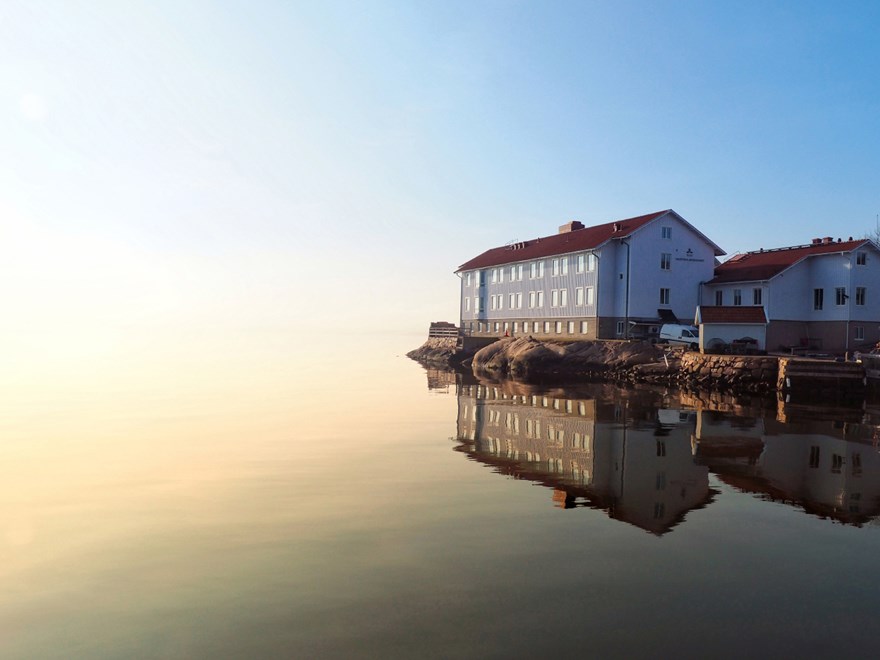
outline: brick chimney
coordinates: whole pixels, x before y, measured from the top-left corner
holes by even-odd
[[[568,233],[577,230],[583,229],[584,225],[580,222],[575,220],[560,226],[558,233],[561,234]]]

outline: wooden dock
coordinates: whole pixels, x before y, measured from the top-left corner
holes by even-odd
[[[814,399],[838,399],[844,397],[863,396],[866,389],[866,374],[862,364],[855,362],[843,362],[792,357],[781,357],[779,361],[779,370],[777,389],[781,394]]]

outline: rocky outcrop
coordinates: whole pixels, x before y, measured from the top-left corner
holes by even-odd
[[[478,351],[474,356],[472,365],[475,372],[489,375],[510,377],[525,380],[543,380],[549,377],[563,378],[570,377],[600,377],[614,379],[633,368],[642,367],[648,371],[670,373],[676,370],[675,360],[664,360],[664,349],[646,342],[585,341],[575,342],[555,342],[538,340],[528,337],[502,339]]]
[[[424,364],[439,366],[449,366],[460,362],[460,355],[456,353],[456,346],[457,340],[454,336],[447,338],[428,338],[422,346],[405,354],[410,358]]]

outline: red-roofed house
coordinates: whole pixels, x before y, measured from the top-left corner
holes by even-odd
[[[829,352],[842,352],[871,346],[880,339],[880,249],[868,239],[844,240],[827,237],[813,240],[811,244],[737,254],[716,268],[714,278],[703,287],[701,311],[705,314],[709,306],[762,307],[768,321],[766,338],[768,350],[799,346],[810,347]]]
[[[744,339],[754,340],[753,348],[759,350],[766,350],[766,331],[767,321],[763,306],[701,306],[697,308],[695,323],[700,329],[700,351],[712,350],[734,345]]]
[[[484,337],[511,335],[557,336],[585,338],[624,338],[635,323],[658,324],[661,314],[670,313],[689,322],[694,316],[702,283],[712,279],[717,257],[726,253],[673,210],[667,210],[590,227],[574,221],[563,225],[558,234],[493,248],[465,262],[455,271],[461,279],[460,326],[465,334]]]

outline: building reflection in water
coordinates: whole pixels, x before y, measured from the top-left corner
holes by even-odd
[[[655,534],[664,534],[684,519],[687,511],[707,505],[717,492],[709,488],[708,468],[695,462],[692,454],[693,412],[676,409],[657,409],[660,395],[644,392],[640,395],[600,385],[575,395],[558,391],[541,394],[517,384],[496,385],[476,383],[458,385],[458,440],[463,443],[459,448],[475,460],[494,466],[498,472],[544,484],[554,490],[553,499],[561,507],[588,506],[606,511],[610,517],[628,522]]]
[[[794,417],[763,403],[748,411],[715,401],[651,390],[625,390],[607,385],[596,385],[570,390],[543,391],[524,384],[479,382],[459,377],[457,391],[457,450],[503,474],[551,487],[554,505],[566,508],[585,506],[605,511],[609,516],[662,536],[684,521],[689,511],[709,506],[720,492],[710,487],[709,472],[735,490],[796,507],[808,513],[858,526],[880,515],[880,462],[874,426],[858,423],[811,419],[806,411]]]

